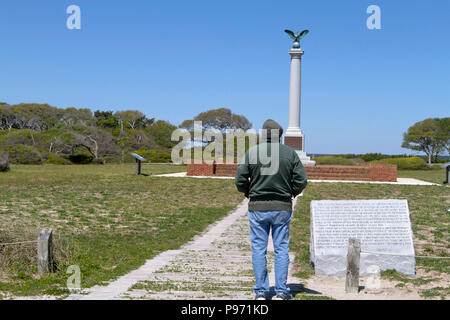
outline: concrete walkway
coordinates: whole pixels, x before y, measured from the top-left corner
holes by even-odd
[[[220,221],[210,226],[203,234],[196,237],[178,250],[166,251],[149,260],[140,268],[125,275],[105,286],[96,286],[81,293],[70,295],[67,299],[78,300],[144,299],[254,299],[252,288],[254,284],[251,257],[251,251],[247,213],[247,199],[238,206],[236,210]],[[270,238],[268,252],[268,261],[270,285],[274,286],[273,257],[273,249],[272,242]],[[289,272],[288,284],[299,286],[299,280],[293,278]],[[290,258],[292,262],[295,256],[291,253]]]
[[[429,182],[417,179],[411,178],[397,178],[397,182],[390,182],[372,181],[368,181],[334,180],[308,180],[308,182],[317,183],[359,183],[378,184],[382,184],[405,185],[440,185],[438,184]],[[158,177],[177,177],[179,178],[184,177],[188,177],[186,172],[181,172],[177,173],[165,174],[157,175],[154,176]],[[189,178],[198,178],[202,179],[206,178],[217,179],[234,179],[234,177],[198,176],[189,176]]]

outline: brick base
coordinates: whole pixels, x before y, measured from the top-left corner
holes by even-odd
[[[395,182],[397,181],[397,166],[389,164],[365,164],[360,166],[325,165],[305,166],[307,173],[308,179],[315,180],[341,180],[364,181],[372,181]],[[192,163],[187,165],[187,176],[213,176],[234,177],[238,166],[238,164],[214,163],[206,163],[196,164]]]
[[[294,149],[295,150],[303,150],[303,138],[301,137],[286,137],[285,135],[284,140],[284,144]]]
[[[215,174],[215,163],[213,162],[205,162],[201,163],[197,163],[199,164],[192,163],[188,164],[187,167],[187,175],[190,176],[214,176]]]
[[[240,165],[238,164],[217,164],[215,165],[216,167],[215,174],[216,176],[233,177],[235,176],[237,168]]]
[[[308,179],[315,180],[340,180],[363,181],[370,181],[393,182],[397,182],[397,166],[388,164],[366,164],[359,166],[351,166],[329,165],[305,166],[307,173]]]

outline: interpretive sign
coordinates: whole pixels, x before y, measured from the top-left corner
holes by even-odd
[[[136,175],[141,175],[141,163],[142,161],[146,161],[146,159],[139,155],[135,153],[131,153],[131,155],[135,158],[136,164]]]
[[[349,238],[355,238],[361,240],[360,276],[366,276],[371,275],[371,270],[383,270],[394,269],[398,272],[407,275],[415,275],[415,257],[409,211],[407,200],[397,200],[329,200],[311,201],[311,224],[310,257],[317,275],[346,276],[346,260]]]

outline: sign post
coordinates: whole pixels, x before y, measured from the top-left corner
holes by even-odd
[[[135,158],[136,164],[136,175],[141,175],[141,163],[142,161],[146,161],[146,159],[139,155],[135,153],[131,153],[131,155]]]
[[[447,163],[443,165],[442,164],[442,168],[446,168],[446,180],[442,183],[447,184],[449,183],[449,178],[450,166],[450,162]]]

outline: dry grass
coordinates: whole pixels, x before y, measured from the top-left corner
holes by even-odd
[[[304,192],[304,196],[299,199],[292,224],[291,239],[291,247],[296,253],[296,276],[306,278],[313,274],[313,270],[309,263],[310,217],[310,200],[346,200],[369,199],[407,199],[410,211],[416,255],[450,257],[449,242],[449,213],[448,213],[450,189],[444,186],[420,186],[359,184],[343,183],[310,183]],[[448,277],[450,273],[448,260],[440,259],[416,258],[417,268],[422,270],[420,277],[428,278],[427,273],[431,273],[439,279],[448,284]],[[399,275],[397,279],[407,279]]]
[[[0,243],[30,240],[35,241],[41,229],[50,228],[54,229],[55,255],[59,265],[58,272],[40,279],[36,278],[36,244],[31,244],[0,247],[0,291],[23,295],[48,294],[60,294],[65,292],[66,268],[71,265],[79,265],[82,271],[83,287],[88,287],[119,276],[137,267],[159,252],[178,247],[231,210],[243,199],[236,189],[232,180],[187,179],[153,177],[154,174],[183,171],[186,167],[170,166],[143,166],[143,172],[147,176],[134,176],[134,165],[45,166],[13,166],[12,171],[6,174],[0,174]]]

